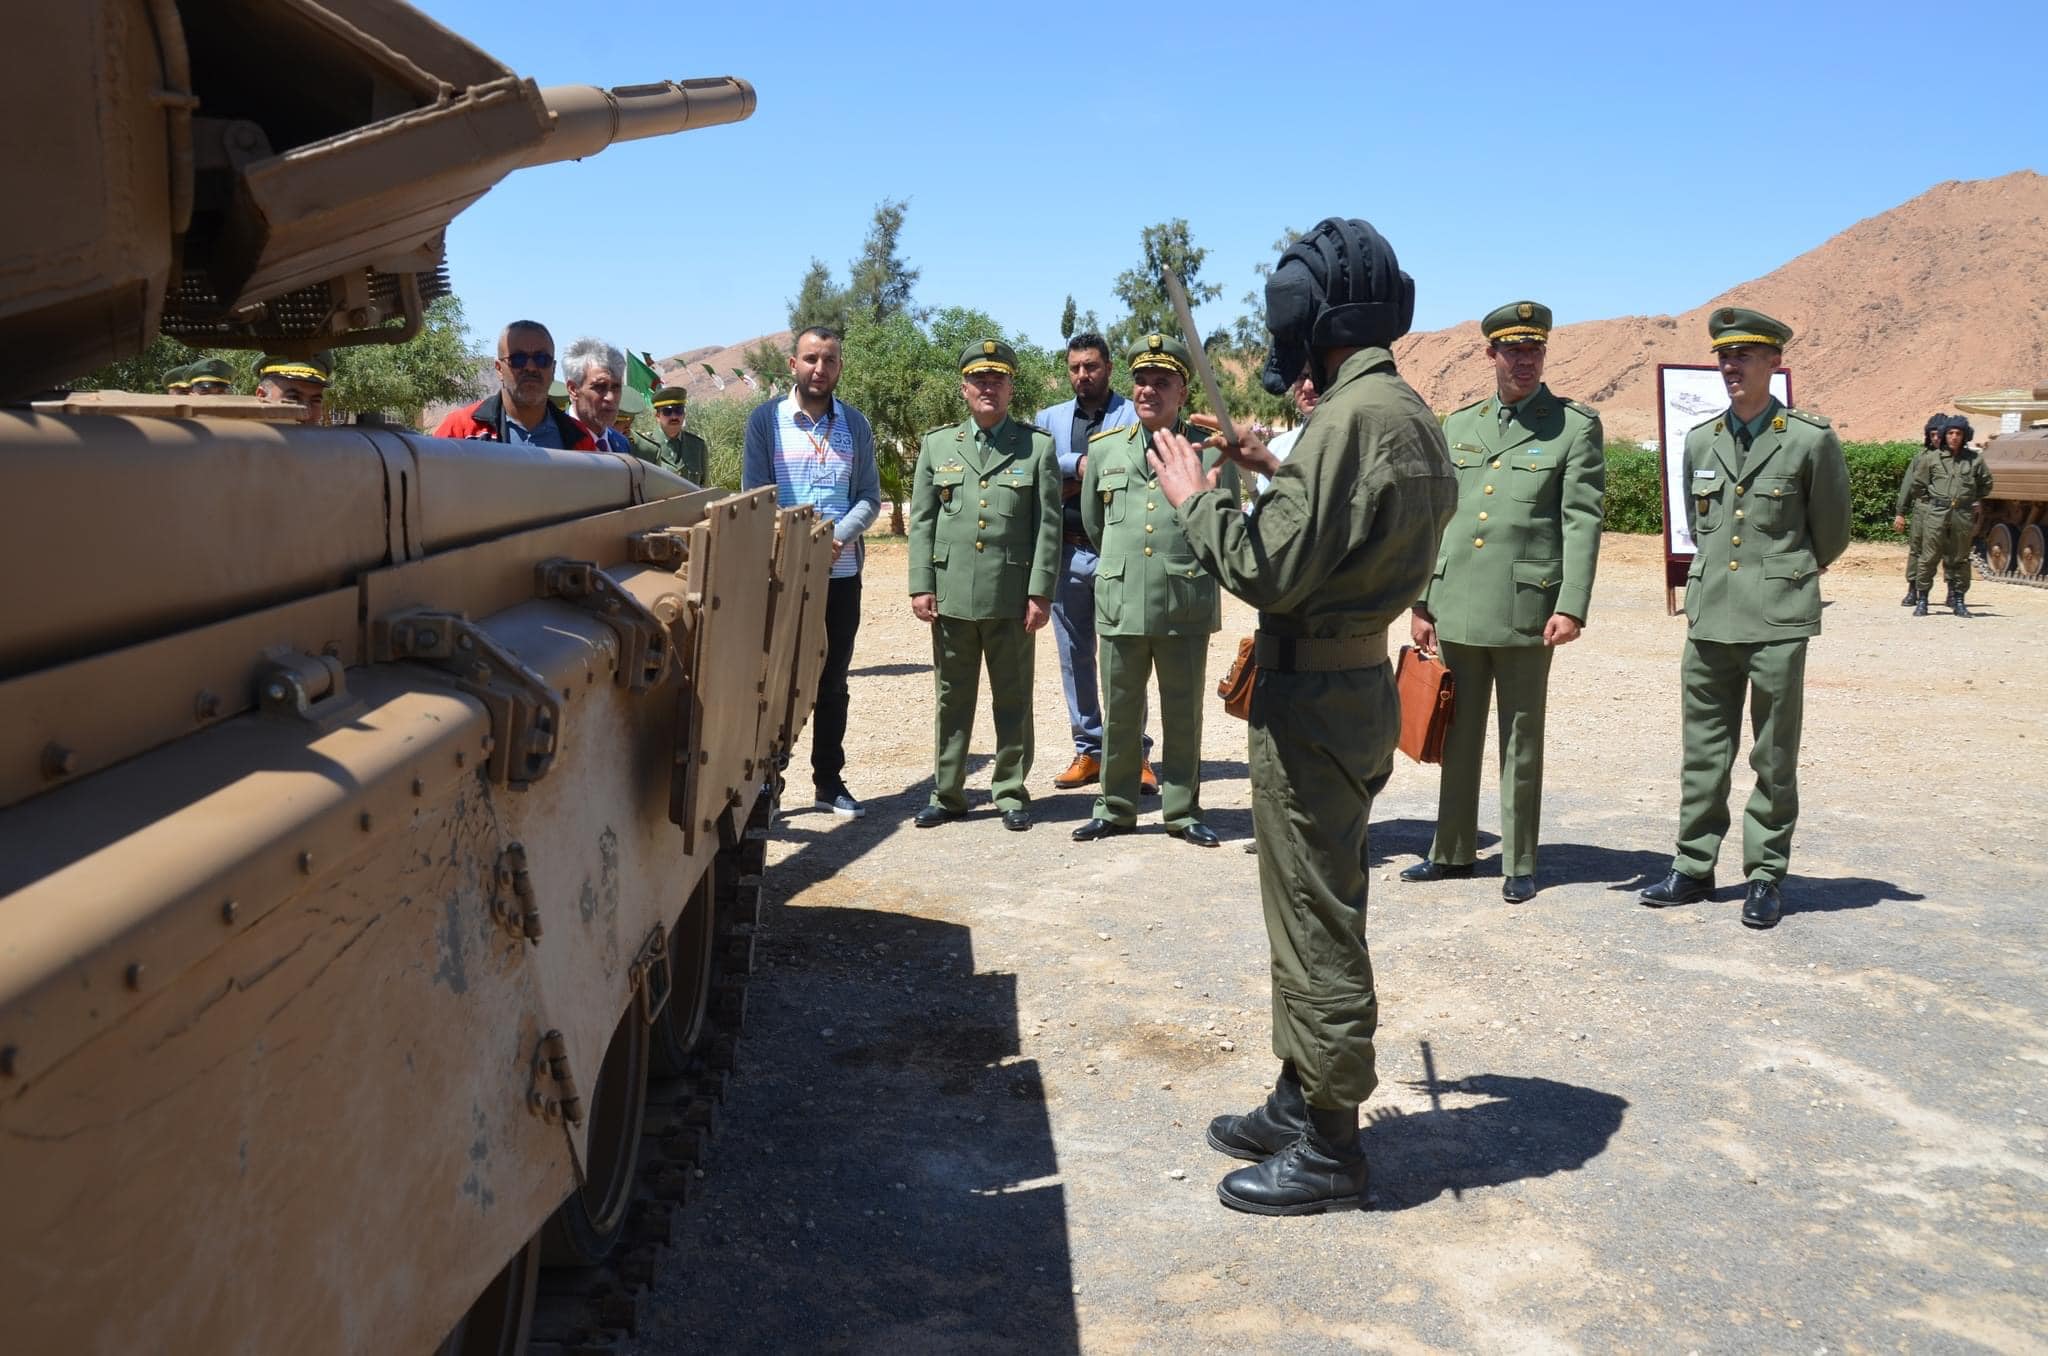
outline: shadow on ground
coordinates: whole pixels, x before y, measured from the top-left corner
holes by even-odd
[[[680,1255],[689,1261],[661,1279],[635,1349],[642,1352],[758,1350],[1059,1353],[1079,1350],[1065,1207],[1039,1068],[1020,1053],[1014,975],[976,973],[969,928],[899,913],[840,907],[769,906],[758,945],[746,1051],[777,1051],[774,1064],[745,1064],[718,1126],[705,1194],[689,1215]],[[824,853],[801,853],[776,868],[777,892],[796,891],[834,869]],[[834,835],[846,850],[880,828],[858,820]]]
[[[1407,1210],[1449,1194],[1459,1199],[1465,1191],[1578,1170],[1603,1151],[1621,1125],[1628,1102],[1619,1095],[1544,1078],[1483,1074],[1452,1080],[1422,1080],[1408,1085],[1427,1091],[1438,1104],[1444,1096],[1489,1098],[1483,1102],[1412,1114],[1385,1105],[1369,1112],[1364,1137],[1372,1168],[1372,1189],[1378,1210]]]

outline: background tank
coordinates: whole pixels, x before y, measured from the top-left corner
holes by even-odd
[[[1993,477],[1992,496],[1983,502],[1978,543],[1987,576],[2048,587],[2048,385],[1956,396],[1953,404],[1970,415],[1998,421],[1991,437],[1982,443],[1982,454]]]
[[[0,1302],[9,1351],[467,1352],[589,1348],[632,1319],[733,1063],[775,771],[807,716],[819,669],[829,529],[764,492],[725,498],[628,457],[436,440],[382,428],[316,428],[195,417],[170,398],[135,397],[113,415],[73,401],[0,409],[0,567],[22,585],[0,594]],[[753,92],[740,80],[541,90],[405,6],[380,0],[74,0],[22,10],[10,35],[34,68],[4,88],[12,169],[38,205],[0,224],[0,395],[13,400],[141,347],[161,328],[200,343],[300,350],[405,337],[442,282],[441,228],[506,172],[641,137],[747,116]]]

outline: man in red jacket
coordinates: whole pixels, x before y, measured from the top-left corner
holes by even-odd
[[[502,390],[473,405],[449,412],[435,429],[435,437],[488,440],[578,451],[597,450],[590,431],[555,407],[548,399],[555,363],[554,344],[547,328],[534,320],[518,320],[505,327],[498,338],[496,366]]]

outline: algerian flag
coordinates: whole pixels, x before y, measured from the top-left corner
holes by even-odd
[[[657,387],[661,384],[659,376],[655,371],[650,357],[629,352],[627,356],[627,384],[651,401]]]

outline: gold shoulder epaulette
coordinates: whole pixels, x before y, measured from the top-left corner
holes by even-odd
[[[1587,417],[1595,422],[1599,422],[1601,417],[1599,409],[1574,399],[1566,398],[1563,403],[1569,408]]]
[[[1816,413],[1787,407],[1783,410],[1786,415],[1800,420],[1813,426],[1821,428],[1831,428],[1831,422],[1826,416]]]
[[[1469,403],[1450,412],[1452,414],[1457,414],[1476,409],[1482,405],[1489,403],[1492,397],[1488,396]]]
[[[1089,440],[1090,444],[1115,435],[1128,436],[1130,429],[1138,425],[1126,425],[1102,430],[1090,436]]]

